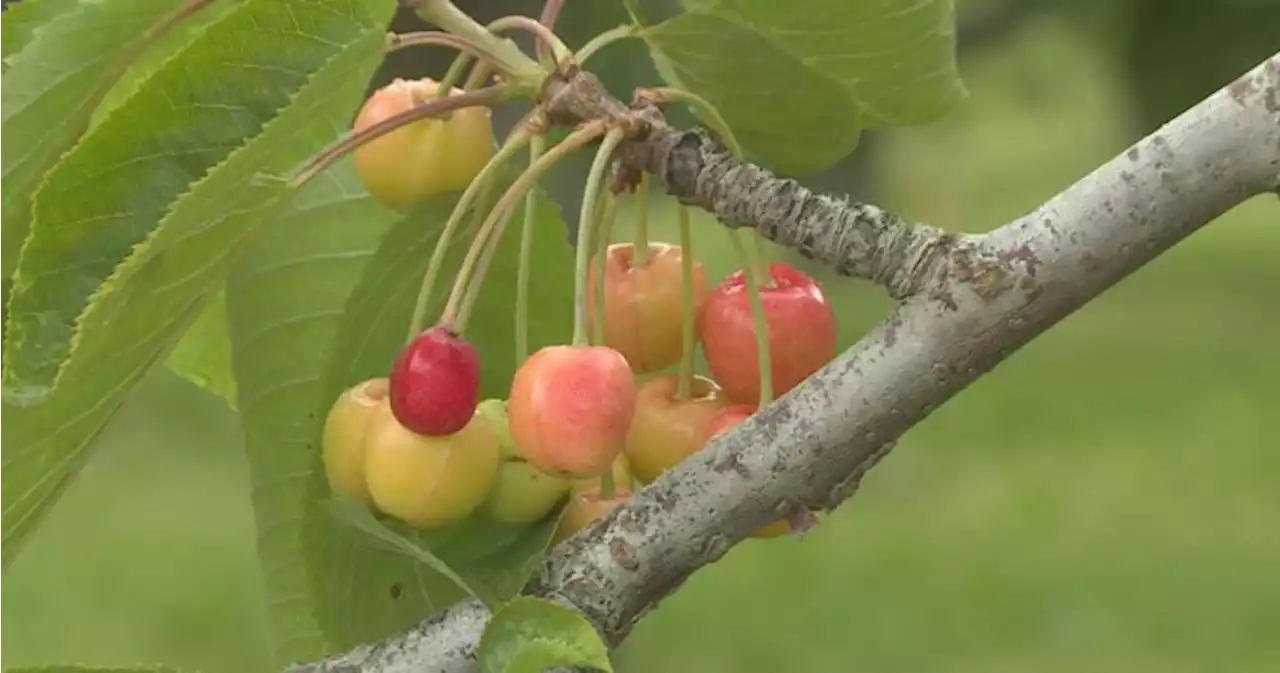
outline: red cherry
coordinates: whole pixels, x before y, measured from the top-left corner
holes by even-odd
[[[633,373],[625,358],[616,350],[601,346],[548,346],[533,354],[515,374],[508,402],[508,417],[513,440],[517,449],[529,463],[548,473],[564,477],[582,478],[598,476],[608,469],[623,449],[636,404],[636,389]]]
[[[402,350],[390,373],[390,406],[397,420],[406,428],[417,434],[428,436],[441,436],[457,433],[470,422],[476,410],[480,395],[480,371],[477,353],[472,345],[445,328],[437,326],[423,332]]]
[[[834,313],[817,281],[802,271],[784,263],[773,263],[768,268],[775,285],[759,289],[766,320],[770,349],[774,397],[781,396],[833,359],[836,353],[836,327]],[[738,270],[726,278],[708,297],[699,315],[704,351],[712,376],[734,402],[749,403],[759,400],[760,385],[754,322],[744,271]]]

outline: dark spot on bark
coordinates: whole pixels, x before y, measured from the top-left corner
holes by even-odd
[[[636,558],[635,551],[630,544],[621,538],[614,538],[609,543],[610,552],[614,559],[620,566],[626,570],[634,572],[639,568],[639,562]]]
[[[885,343],[886,347],[891,348],[895,345],[898,339],[898,331],[901,326],[901,314],[895,311],[888,320],[885,330]]]
[[[399,599],[403,594],[403,588],[402,584],[397,582],[390,585],[389,589],[389,593],[390,597],[394,600]]]
[[[670,512],[674,510],[677,505],[677,500],[673,494],[664,489],[655,489],[653,496],[656,503],[664,512]]]
[[[1097,269],[1099,265],[1098,261],[1092,252],[1088,251],[1085,251],[1080,254],[1079,260],[1080,264],[1085,268],[1092,271]]]
[[[1136,182],[1136,175],[1131,172],[1127,171],[1122,171],[1120,175],[1122,180],[1127,184],[1132,185]]]
[[[1280,87],[1273,86],[1267,89],[1264,96],[1264,106],[1270,113],[1280,113]]]
[[[1126,155],[1129,160],[1136,162],[1140,157],[1140,152],[1139,147],[1135,145],[1129,149]]]
[[[727,451],[718,459],[712,465],[713,471],[719,474],[724,474],[732,471],[745,479],[750,477],[750,472],[747,467],[743,464],[736,451]]]
[[[1159,148],[1166,148],[1168,144],[1162,135],[1152,135],[1152,143]]]
[[[1007,254],[1008,260],[1021,262],[1031,278],[1035,278],[1037,274],[1037,270],[1041,266],[1042,262],[1028,244],[1024,243],[1011,251]]]
[[[1242,106],[1246,105],[1246,99],[1254,90],[1254,85],[1250,77],[1246,76],[1237,79],[1227,87],[1228,95],[1238,104]]]

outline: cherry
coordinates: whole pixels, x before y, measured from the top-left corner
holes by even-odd
[[[332,405],[326,417],[322,435],[322,457],[327,480],[333,493],[359,498],[366,502],[370,501],[365,475],[364,439],[371,419],[380,405],[385,403],[389,392],[389,383],[387,378],[373,378],[355,385],[344,391]]]
[[[491,399],[483,402],[477,407],[477,413],[488,419],[498,438],[500,462],[496,479],[486,502],[486,510],[493,519],[508,523],[525,524],[540,521],[569,492],[570,484],[567,480],[547,474],[527,463],[515,448],[511,438],[505,400]]]
[[[623,503],[634,494],[629,490],[619,489],[614,491],[613,498],[604,498],[599,489],[595,488],[575,493],[565,508],[553,537],[553,544],[557,544],[580,531],[593,521],[604,516]]]
[[[480,366],[474,346],[442,327],[437,326],[423,332],[402,350],[393,365],[390,377],[390,405],[398,421],[410,430],[426,436],[444,436],[457,432],[470,422],[478,404],[480,389]]]
[[[699,438],[699,446],[704,446],[718,436],[727,432],[751,416],[756,412],[756,406],[747,404],[738,404],[729,406],[723,408],[711,418],[701,430]],[[777,537],[788,533],[792,529],[787,519],[781,519],[756,530],[750,537],[758,539],[768,539]]]
[[[426,436],[416,433],[398,423],[388,403],[382,403],[371,419],[365,441],[365,473],[372,500],[379,510],[421,529],[431,530],[469,517],[486,499],[497,476],[500,450],[498,435],[485,415],[477,414],[457,433],[446,436]]]
[[[622,451],[635,405],[636,392],[633,373],[624,357],[617,350],[600,346],[562,346],[544,347],[529,357],[515,374],[508,403],[509,420],[513,439],[520,454],[537,468],[558,476],[585,478],[600,475]]]
[[[646,484],[656,479],[660,474],[696,451],[703,443],[700,433],[713,417],[728,405],[718,385],[709,379],[699,376],[693,377],[688,400],[678,399],[679,378],[677,374],[669,373],[657,375],[644,382],[638,389],[635,415],[629,430],[625,453],[637,478]]]
[[[774,397],[783,395],[834,358],[836,351],[836,325],[833,311],[818,282],[802,271],[784,263],[769,264],[769,273],[774,282],[772,286],[759,289],[767,324]],[[699,316],[704,351],[712,377],[721,385],[730,399],[744,403],[759,401],[760,380],[755,337],[755,326],[744,273],[738,270],[726,278],[708,297]]]
[[[635,265],[635,246],[630,243],[615,243],[605,250],[604,344],[621,352],[636,374],[642,374],[667,367],[679,361],[683,345],[682,318],[683,296],[682,247],[655,241],[648,244],[648,257],[644,265]],[[593,261],[589,273],[587,314],[589,323],[593,323],[597,305],[599,262],[598,255]],[[692,277],[695,312],[705,299],[707,288],[703,266],[694,259]]]
[[[377,200],[394,209],[404,211],[418,203],[446,192],[461,190],[469,184],[494,155],[494,140],[490,109],[483,107],[469,107],[451,111],[441,118],[427,118],[402,126],[353,150],[357,172],[369,193]],[[397,79],[374,92],[364,103],[353,124],[354,130],[358,132],[435,97],[440,85],[427,77],[417,80]],[[449,95],[460,95],[462,90],[454,88]]]

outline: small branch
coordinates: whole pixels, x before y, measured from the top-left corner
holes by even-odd
[[[544,91],[548,118],[560,124],[584,119],[628,116],[647,125],[647,132],[619,149],[620,163],[631,173],[649,172],[658,178],[667,192],[685,205],[696,206],[714,215],[728,228],[756,228],[763,236],[833,268],[837,273],[881,283],[895,299],[910,296],[929,280],[925,271],[951,241],[951,235],[939,228],[910,223],[874,205],[853,202],[813,192],[794,180],[779,178],[766,169],[736,156],[724,142],[703,129],[679,130],[668,126],[657,104],[672,97],[667,89],[640,90],[634,109],[619,109],[622,105],[612,100],[594,74],[572,67],[552,78]]]
[[[887,453],[899,436],[1027,342],[1228,209],[1252,195],[1280,189],[1280,57],[1279,53],[1127,150],[1029,214],[985,235],[956,238],[938,248],[921,275],[919,289],[866,337],[792,391],[673,468],[609,514],[557,547],[527,591],[577,608],[613,646],[626,637],[636,622],[698,569],[718,559],[751,532],[783,515],[833,508],[855,493],[863,475]],[[293,672],[395,673],[425,670],[464,673],[475,671],[475,647],[487,612],[470,600],[379,644],[322,662],[294,667]],[[809,220],[797,216],[789,219],[792,227]]]

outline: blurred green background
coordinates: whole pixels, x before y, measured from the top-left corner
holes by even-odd
[[[1028,346],[910,432],[853,499],[802,539],[747,542],[697,575],[641,623],[615,657],[620,671],[1124,672],[1269,671],[1280,670],[1280,444],[1267,414],[1280,408],[1280,264],[1280,202],[1273,197],[1245,203]],[[164,371],[156,371],[104,435],[98,453],[4,578],[3,645],[5,665],[65,662],[120,664],[162,662],[211,673],[269,671],[245,462],[235,418],[219,401]],[[870,170],[880,202],[910,217],[968,232],[989,228],[1023,213],[1125,147],[1158,119],[1159,97],[1133,97],[1132,71],[1103,34],[1138,32],[1112,15],[1098,31],[1098,12],[1041,12],[1020,20],[962,63],[971,98],[950,117],[931,126],[877,135]],[[822,275],[841,315],[841,339],[850,344],[885,312],[886,299],[865,284]],[[715,276],[731,268],[719,227],[699,219],[699,253]],[[670,203],[658,201],[659,231],[670,236]],[[850,184],[867,176],[836,173],[823,184]],[[1180,102],[1211,89],[1211,82],[1169,98]]]

